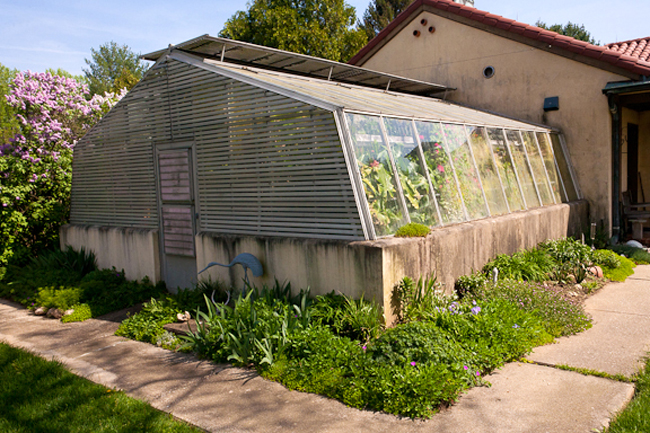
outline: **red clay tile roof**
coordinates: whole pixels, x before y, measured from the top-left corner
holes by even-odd
[[[605,45],[606,48],[615,52],[634,57],[646,62],[650,62],[650,37],[646,37],[633,40],[608,44]]]
[[[410,18],[413,13],[424,7],[433,8],[453,13],[480,23],[514,33],[574,53],[605,62],[637,74],[645,76],[650,76],[650,38],[644,38],[638,40],[604,46],[598,46],[553,32],[486,12],[448,0],[416,0],[363,48],[348,62],[352,64],[357,64],[375,47],[379,44],[404,22]]]

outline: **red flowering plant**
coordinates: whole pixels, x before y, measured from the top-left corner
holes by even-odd
[[[19,124],[19,132],[7,143],[0,144],[0,265],[6,264],[12,256],[17,263],[29,256],[56,245],[60,225],[66,222],[69,212],[72,154],[75,143],[127,92],[90,96],[87,86],[73,79],[48,73],[36,73],[28,71],[17,73],[11,84],[9,94],[5,96],[9,104],[14,107]]]

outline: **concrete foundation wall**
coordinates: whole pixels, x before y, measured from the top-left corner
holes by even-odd
[[[363,296],[384,306],[389,324],[393,317],[389,306],[394,286],[405,276],[416,278],[434,273],[448,292],[452,290],[455,280],[460,276],[482,268],[484,264],[499,254],[509,254],[532,247],[543,241],[578,234],[589,225],[589,206],[586,200],[572,203],[554,205],[435,229],[425,238],[386,238],[374,241],[359,241],[355,242],[271,237],[242,237],[200,233],[196,237],[197,270],[202,270],[210,262],[229,264],[236,255],[246,252],[255,255],[263,265],[264,275],[257,278],[249,275],[251,283],[259,287],[265,284],[272,286],[275,280],[291,283],[293,293],[310,286],[312,295],[324,294],[333,290],[357,298]],[[157,231],[68,225],[61,228],[61,246],[70,245],[76,248],[83,246],[95,252],[100,267],[124,269],[128,279],[140,279],[147,275],[154,281],[161,279]],[[239,288],[243,286],[243,267],[236,265],[231,268],[215,266],[202,274],[200,278],[211,278]]]
[[[499,254],[509,254],[533,247],[543,241],[578,234],[589,225],[589,206],[586,200],[573,203],[562,204],[434,229],[426,238],[386,238],[374,241],[345,242],[254,237],[232,237],[203,233],[196,236],[197,254],[197,268],[202,269],[211,261],[227,264],[238,254],[245,252],[255,255],[263,265],[265,273],[261,278],[250,278],[258,287],[264,284],[272,285],[275,279],[291,282],[294,293],[303,288],[310,287],[313,294],[322,294],[335,290],[357,298],[363,295],[386,307],[388,321],[392,316],[389,307],[393,288],[405,275],[415,279],[434,272],[447,291],[452,291],[455,280],[460,276],[482,268],[484,264]],[[228,284],[242,287],[243,272],[241,266],[231,268],[213,267],[205,273]]]
[[[159,238],[157,230],[152,230],[125,228],[116,228],[82,225],[65,225],[60,230],[60,244],[63,249],[67,244],[78,250],[81,247],[94,252],[97,258],[97,263],[100,268],[109,268],[114,267],[119,270],[124,269],[126,278],[132,280],[140,280],[146,276],[155,283],[161,280],[160,263]]]

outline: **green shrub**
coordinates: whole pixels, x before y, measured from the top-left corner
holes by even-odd
[[[621,263],[619,255],[613,251],[609,250],[599,249],[601,250],[593,250],[591,257],[592,264],[611,269],[615,269],[619,267]]]
[[[487,275],[491,275],[494,268],[497,268],[499,272],[499,279],[510,279],[522,281],[543,281],[548,279],[548,275],[556,265],[545,249],[533,249],[526,251],[520,252],[510,255],[500,254],[493,260],[487,263],[483,268],[483,272]]]
[[[76,287],[65,287],[61,286],[59,287],[52,286],[48,287],[39,288],[38,293],[34,302],[36,306],[42,306],[48,308],[57,308],[64,311],[79,303],[82,295],[81,289]]]
[[[582,265],[588,265],[590,261],[592,251],[590,247],[577,240],[570,238],[566,238],[556,240],[548,241],[539,245],[540,248],[545,249],[552,259],[558,264],[569,264],[575,267]]]
[[[631,246],[627,245],[617,245],[610,247],[613,251],[628,258],[637,264],[650,264],[650,254],[644,249]]]
[[[425,317],[438,306],[446,302],[446,297],[442,296],[441,288],[435,276],[432,274],[425,278],[420,277],[417,283],[409,277],[404,277],[393,290],[391,302],[393,308],[400,322],[405,322],[415,320],[419,320]]]
[[[472,295],[476,293],[482,289],[488,284],[488,280],[484,273],[480,272],[475,272],[470,275],[465,275],[460,277],[456,280],[454,289],[457,294],[461,299],[468,295]]]
[[[426,237],[430,232],[430,228],[422,224],[418,223],[408,223],[397,230],[394,237]]]
[[[560,292],[553,288],[548,288],[542,285],[533,283],[510,281],[501,281],[496,285],[491,285],[475,295],[476,300],[502,299],[511,302],[519,308],[535,315],[543,322],[546,332],[555,337],[572,335],[591,327],[591,321],[580,304],[576,305],[564,298]]]
[[[94,271],[86,275],[82,280],[79,285],[83,293],[81,301],[90,305],[94,315],[99,316],[131,306],[151,298],[159,296],[167,292],[163,281],[154,286],[146,277],[140,283],[136,281],[127,281],[124,275],[124,271],[118,272],[113,268],[112,270],[106,269]]]
[[[88,304],[78,304],[71,307],[74,311],[71,315],[64,316],[61,320],[63,323],[74,322],[79,322],[84,321],[93,317],[91,309]]]
[[[330,327],[336,335],[347,337],[351,339],[366,342],[378,336],[384,324],[382,310],[373,303],[362,299],[356,300],[340,295],[336,295],[333,291],[326,295],[317,297],[312,306],[311,311],[311,317],[314,323]]]
[[[617,281],[621,282],[626,280],[630,275],[634,274],[633,268],[637,265],[631,260],[625,257],[619,256],[620,266],[614,269],[606,267],[602,268],[603,272],[603,276],[607,278],[612,281]]]
[[[164,298],[159,301],[152,298],[150,301],[144,304],[141,311],[126,319],[121,323],[115,334],[116,335],[152,344],[156,344],[158,340],[165,332],[163,328],[164,324],[172,323],[177,320],[177,314],[181,312],[175,305],[174,301],[170,298]]]

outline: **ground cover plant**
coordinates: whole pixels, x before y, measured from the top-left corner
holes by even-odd
[[[48,361],[0,342],[0,408],[0,432],[58,432],[62,433],[86,431],[99,432],[200,432],[201,430],[176,420],[170,415],[156,410],[144,402],[129,397],[122,392],[111,390],[74,375],[57,363]]]
[[[399,324],[387,330],[383,325],[381,312],[371,301],[352,299],[333,293],[313,298],[304,290],[292,298],[288,286],[277,283],[271,288],[254,289],[235,297],[229,305],[211,302],[206,295],[206,305],[196,311],[197,329],[184,338],[185,347],[212,361],[256,368],[263,377],[280,382],[288,388],[316,393],[337,399],[352,407],[375,410],[415,418],[428,418],[441,407],[455,401],[463,390],[483,383],[483,376],[509,361],[520,358],[535,347],[552,341],[554,337],[578,332],[588,320],[579,308],[570,308],[570,304],[559,295],[544,292],[543,300],[532,299],[524,306],[509,296],[490,296],[479,291],[462,299],[442,294],[434,276],[415,281],[405,277],[396,288],[393,302],[398,312]],[[548,311],[539,313],[537,307],[550,299],[554,302]],[[557,315],[570,316],[572,319],[551,321]],[[541,295],[532,290],[527,294],[531,299]]]
[[[154,286],[146,277],[142,282],[127,281],[123,272],[112,269],[97,269],[95,256],[92,252],[80,251],[68,247],[63,250],[55,250],[41,254],[22,267],[9,265],[0,281],[0,296],[17,302],[29,308],[43,307],[57,309],[63,311],[73,308],[74,314],[63,317],[63,321],[77,321],[95,317],[133,305],[167,292],[163,282]]]

